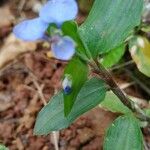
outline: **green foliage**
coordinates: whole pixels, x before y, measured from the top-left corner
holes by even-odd
[[[122,45],[114,49],[103,55],[102,59],[101,60],[101,64],[106,67],[108,67],[108,68],[113,66],[113,65],[117,64],[124,54],[125,52],[125,46],[123,43]]]
[[[141,72],[147,76],[150,77],[150,42],[144,37],[138,36],[134,36],[136,37],[132,38],[129,45],[130,45],[130,51],[131,55],[137,66],[137,67],[139,70]]]
[[[101,107],[103,107],[112,112],[118,113],[127,114],[132,112],[129,108],[124,105],[115,94],[111,92],[107,92],[107,93],[103,102],[101,103],[100,104]]]
[[[94,58],[95,58],[99,55],[98,54],[107,52],[122,44],[127,37],[132,33],[135,26],[139,25],[143,7],[143,0],[115,0],[115,2],[111,0],[95,0],[91,11],[87,19],[81,26],[79,30],[80,35],[82,40],[88,48]]]
[[[106,86],[103,81],[96,78],[93,78],[91,79],[85,83],[78,95],[76,100],[70,113],[66,118],[64,115],[64,105],[63,101],[64,101],[62,92],[61,92],[54,96],[46,106],[39,112],[36,122],[34,130],[34,133],[37,135],[45,135],[53,131],[59,130],[67,127],[78,117],[89,110],[93,108],[97,105],[104,99],[106,91]]]
[[[150,109],[144,109],[145,114],[150,117]]]
[[[66,117],[70,112],[72,108],[78,94],[83,85],[87,79],[88,73],[88,67],[86,63],[82,61],[77,57],[74,57],[69,63],[65,69],[64,74],[69,74],[71,76],[72,82],[72,92],[69,94],[65,94],[64,92],[64,111]]]
[[[69,75],[69,78],[72,82],[72,89],[71,93],[67,94],[63,91],[61,91],[53,97],[47,105],[39,112],[34,129],[34,133],[37,135],[46,135],[52,131],[60,130],[68,127],[78,117],[99,104],[110,111],[124,114],[124,115],[115,120],[113,124],[108,128],[104,142],[104,150],[143,150],[143,139],[138,121],[133,115],[132,111],[123,104],[118,98],[118,97],[111,92],[107,92],[106,84],[101,79],[93,78],[87,81],[89,71],[87,63],[93,59],[100,58],[99,62],[104,66],[109,68],[118,62],[125,52],[125,41],[130,35],[134,33],[134,28],[139,25],[143,7],[143,0],[115,0],[115,2],[111,0],[95,0],[91,11],[85,22],[80,27],[73,21],[66,21],[61,27],[62,31],[58,30],[57,26],[53,23],[47,30],[47,34],[52,35],[57,32],[66,36],[70,36],[76,43],[76,55],[71,59],[64,72],[64,77]],[[150,48],[150,43],[146,38],[140,37],[135,37],[130,42],[131,54],[140,71],[150,77],[150,52],[148,51]],[[83,7],[85,3],[89,6],[86,0],[80,0]],[[90,7],[87,7],[86,13]],[[149,31],[149,28],[143,28]],[[141,39],[144,44],[141,45]],[[94,70],[99,69],[95,67]],[[91,4],[92,0],[88,3]]]
[[[78,31],[78,26],[76,22],[74,21],[65,21],[67,22],[63,23],[62,28],[61,26],[64,35],[70,36],[76,43],[76,49],[78,53],[79,53],[84,57],[88,56],[87,55],[87,52],[84,45],[83,44],[80,38]]]
[[[122,116],[116,119],[111,125],[107,131],[106,136],[104,142],[104,150],[143,150],[143,139],[142,135],[138,121],[134,117],[130,115],[125,115],[127,116]]]
[[[9,149],[5,147],[5,146],[0,144],[0,150],[9,150]]]

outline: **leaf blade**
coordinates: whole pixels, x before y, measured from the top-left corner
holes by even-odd
[[[140,19],[142,12],[143,4],[143,0],[123,0],[125,1],[116,0],[115,3],[111,0],[95,0],[93,7],[86,21],[81,26],[79,29],[80,36],[82,40],[87,46],[94,58],[96,58],[99,53],[102,53],[107,52],[112,49],[113,49],[123,43],[126,38],[133,32],[133,28],[138,25],[140,24]]]
[[[109,128],[107,131],[106,136],[104,142],[104,150],[113,150],[111,149],[118,150],[130,150],[128,149],[137,150],[142,150],[143,148],[143,140],[142,135],[138,121],[133,117],[135,116],[129,115],[125,115],[127,116],[122,116],[116,119],[113,123]],[[116,142],[117,140],[117,144]]]
[[[69,94],[65,94],[64,92],[63,96],[64,94],[64,111],[66,117],[70,112],[72,108],[78,94],[83,85],[87,79],[88,73],[88,67],[86,63],[81,60],[77,57],[74,57],[69,63],[65,69],[64,74],[67,74],[71,76],[72,80],[72,92]]]
[[[101,60],[101,64],[106,67],[109,68],[118,63],[120,59],[121,59],[125,52],[125,46],[123,43],[122,45],[112,50],[105,54]]]
[[[78,117],[84,113],[91,109],[97,105],[104,99],[106,91],[105,84],[103,81],[95,78],[93,78],[91,79],[85,83],[77,97],[77,99],[70,114],[66,118],[64,115],[63,93],[61,92],[54,96],[46,106],[42,108],[38,115],[34,129],[34,134],[39,135],[45,135],[51,132],[52,131],[54,131],[66,128],[67,127]]]
[[[132,112],[129,108],[125,106],[113,92],[107,92],[105,98],[101,104],[100,102],[100,107],[106,108],[108,110],[112,112],[117,113],[127,114]]]

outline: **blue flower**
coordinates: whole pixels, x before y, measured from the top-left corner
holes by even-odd
[[[46,30],[48,27],[48,23],[43,22],[40,18],[36,18],[34,19],[26,20],[22,22],[14,27],[13,32],[17,38],[27,41],[34,41],[40,39],[42,39]]]
[[[54,55],[57,59],[66,60],[67,60],[71,59],[75,51],[75,42],[68,36],[66,36],[62,37],[58,35],[54,36],[53,35],[52,40],[51,49]]]
[[[58,28],[66,21],[75,19],[75,18],[77,14],[78,10],[77,4],[75,0],[49,0],[43,7],[40,12],[39,15],[39,17],[32,19],[26,20],[22,22],[14,27],[13,32],[16,36],[18,38],[27,41],[33,41],[43,39],[47,35],[45,34],[49,25],[49,24],[54,23],[56,24]],[[52,41],[51,46],[51,48],[56,58],[63,60],[67,60],[71,58],[74,55],[75,51],[75,45],[73,40],[69,37],[65,37],[59,36],[56,41],[52,39],[56,38],[55,34],[54,37],[51,37]]]
[[[49,22],[57,24],[59,26],[65,21],[76,19],[75,18],[77,14],[78,10],[77,4],[75,0],[49,0],[44,6],[41,10],[40,12],[40,16],[42,20],[48,23],[49,23]]]

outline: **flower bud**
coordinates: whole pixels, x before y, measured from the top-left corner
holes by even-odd
[[[65,75],[65,77],[62,83],[63,90],[65,94],[70,94],[72,91],[72,80],[70,75]]]

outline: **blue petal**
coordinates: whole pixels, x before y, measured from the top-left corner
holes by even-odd
[[[75,0],[50,0],[52,1],[48,1],[43,7],[40,12],[40,16],[42,20],[48,23],[55,23],[59,26],[64,22],[66,21],[75,19],[76,16],[78,12],[78,8],[77,4]]]
[[[36,18],[34,19],[26,20],[20,23],[14,27],[13,32],[17,38],[27,41],[32,41],[40,39],[42,39],[42,36],[43,38],[45,32],[48,27],[48,23],[43,22],[40,18]]]
[[[51,48],[51,49],[54,55],[57,59],[63,60],[67,60],[71,59],[75,52],[75,44],[73,40],[71,38],[67,36],[63,37],[59,37],[59,40],[57,37],[57,41],[53,42],[52,41]]]

